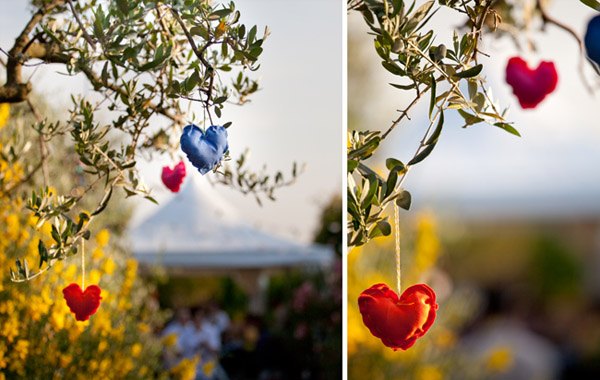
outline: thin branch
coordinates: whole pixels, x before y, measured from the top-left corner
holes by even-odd
[[[42,170],[43,178],[44,182],[44,186],[47,187],[49,183],[49,175],[47,163],[48,154],[48,150],[44,140],[43,134],[40,129],[38,139],[41,158]],[[31,111],[39,124],[44,120],[41,115],[28,97],[26,101]]]
[[[206,74],[210,75],[207,94],[207,98],[205,102],[205,106],[209,115],[209,118],[212,119],[209,110],[208,110],[211,98],[215,72],[213,66],[205,59],[204,54],[210,45],[211,46],[213,42],[210,39],[199,49],[195,42],[193,37],[187,28],[184,22],[177,11],[171,7],[167,7],[171,12],[178,23],[181,27],[184,33],[190,44],[192,50],[196,56],[202,63],[206,69]]]
[[[569,34],[577,41],[580,52],[579,68],[579,72],[584,86],[589,93],[593,95],[594,91],[588,83],[584,75],[584,67],[586,54],[584,45],[583,41],[579,36],[575,30],[566,24],[558,20],[553,17],[548,13],[542,0],[536,0],[536,8],[540,13],[542,20],[544,24],[551,24],[556,26]]]
[[[187,28],[184,22],[177,11],[171,7],[167,7],[171,12],[181,27],[185,35],[189,42],[193,52],[202,63],[207,69],[212,68],[209,62],[205,59],[203,55],[204,51],[208,48],[209,44],[208,42],[202,49],[199,49],[194,40],[193,37]]]
[[[67,0],[69,6],[75,18],[75,19],[81,30],[84,38],[89,45],[94,49],[96,48],[96,44],[94,40],[92,38],[87,32],[84,26],[82,21],[79,16],[78,12],[76,12],[75,8],[72,2],[72,0]]]
[[[393,121],[393,122],[387,130],[382,134],[381,139],[385,139],[400,122],[402,120],[406,117],[410,119],[408,115],[409,110],[415,105],[422,96],[424,94],[430,89],[429,85],[425,90],[421,91],[417,91],[417,95],[408,106],[404,109],[400,111],[401,113],[397,119]]]

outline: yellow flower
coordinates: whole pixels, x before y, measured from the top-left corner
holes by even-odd
[[[149,325],[145,323],[141,322],[137,325],[139,332],[144,333],[149,333],[151,330]]]
[[[65,302],[61,302],[53,307],[53,309],[50,315],[49,321],[52,327],[56,330],[62,330],[65,326],[65,318],[70,312]]]
[[[64,368],[68,366],[71,362],[72,360],[72,356],[68,354],[64,354],[60,355],[60,364],[62,368]]]
[[[116,267],[114,260],[113,261],[111,257],[107,258],[102,266],[102,270],[108,275],[112,275]]]
[[[0,314],[13,314],[15,310],[15,307],[14,302],[8,300],[1,303],[0,304]]]
[[[5,355],[6,350],[6,346],[4,344],[0,343],[0,369],[5,368],[7,365],[7,361]]]
[[[104,253],[102,249],[100,248],[95,248],[92,252],[92,257],[94,260],[98,260],[104,257]]]
[[[140,356],[142,350],[142,346],[140,343],[136,343],[132,345],[131,352],[132,357],[136,358]]]
[[[99,247],[104,247],[108,245],[110,238],[110,234],[108,230],[106,229],[102,229],[97,233],[95,238],[96,242]]]
[[[447,329],[443,328],[439,328],[438,333],[435,338],[435,341],[437,345],[443,348],[451,348],[456,344],[457,338],[455,333]]]
[[[101,353],[105,351],[108,347],[108,344],[106,340],[101,340],[98,345],[97,350],[97,351]]]
[[[436,264],[438,259],[441,245],[438,237],[437,236],[435,221],[431,215],[427,214],[424,214],[420,216],[417,228],[417,236],[415,246],[415,263],[418,271],[421,272],[425,271]]]
[[[207,362],[202,366],[202,370],[205,376],[210,377],[211,377],[214,371],[215,367],[215,362],[212,360]]]
[[[196,377],[196,368],[200,358],[197,355],[193,358],[186,358],[181,360],[176,366],[171,369],[171,372],[174,378],[180,380],[194,380]]]
[[[30,302],[28,306],[29,308],[29,313],[33,321],[37,321],[41,319],[41,317],[47,314],[50,308],[50,300],[43,297],[33,295]]]
[[[504,346],[499,346],[489,352],[486,359],[486,367],[490,370],[494,372],[505,372],[513,366],[514,360],[513,354],[510,347]]]
[[[4,127],[6,124],[10,116],[10,107],[9,103],[0,103],[0,128]]]
[[[176,345],[178,337],[177,334],[173,333],[166,336],[162,339],[162,342],[165,347],[172,347]]]
[[[100,313],[99,311],[94,317],[93,321],[93,325],[94,329],[100,333],[102,335],[107,335],[111,332],[112,328],[110,319],[109,318],[105,313]]]
[[[443,375],[439,368],[435,366],[431,365],[427,365],[420,368],[418,369],[417,374],[417,379],[420,380],[441,380],[443,379]]]
[[[89,283],[92,284],[97,284],[99,283],[102,276],[102,273],[98,270],[94,269],[90,271],[89,276]],[[103,299],[105,297],[104,294],[102,295]]]
[[[12,343],[15,337],[19,336],[19,323],[18,319],[16,319],[14,314],[5,321],[0,331],[0,335],[2,335],[8,342]]]

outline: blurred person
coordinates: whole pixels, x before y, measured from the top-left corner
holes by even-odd
[[[222,344],[220,330],[210,322],[208,314],[205,309],[200,307],[194,311],[193,320],[193,328],[190,334],[190,342],[196,355],[199,355],[200,359],[198,366],[196,379],[201,380],[224,380],[229,379],[219,362],[220,355]]]
[[[177,364],[182,358],[188,358],[193,356],[194,352],[192,342],[190,338],[194,330],[194,327],[192,323],[190,310],[187,308],[178,308],[175,313],[174,319],[169,323],[166,326],[161,335],[163,339],[163,341],[174,335],[176,338],[174,346],[171,350],[168,346],[164,351],[165,361],[166,368],[171,368]]]
[[[218,330],[219,334],[223,334],[231,325],[231,321],[228,314],[220,308],[218,304],[213,300],[208,303],[207,308],[207,321],[211,324]]]

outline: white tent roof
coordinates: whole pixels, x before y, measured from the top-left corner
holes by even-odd
[[[141,264],[159,264],[168,267],[183,267],[191,269],[259,268],[299,266],[307,265],[320,266],[329,265],[333,259],[333,251],[327,247],[314,245],[305,245],[279,238],[260,231],[240,222],[235,210],[224,201],[206,179],[192,172],[182,190],[153,214],[132,229],[130,236],[135,257]]]

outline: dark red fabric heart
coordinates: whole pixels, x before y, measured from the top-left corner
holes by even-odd
[[[542,61],[535,70],[530,69],[525,61],[519,57],[512,57],[508,62],[506,69],[506,82],[513,88],[513,92],[517,97],[522,108],[526,109],[535,108],[546,96],[554,91],[557,85],[558,79],[558,75],[554,63],[546,61]]]
[[[63,289],[63,294],[68,306],[69,306],[71,312],[74,313],[77,321],[85,321],[99,309],[101,297],[100,298],[101,291],[100,287],[96,285],[90,285],[83,292],[78,284],[72,283]]]
[[[365,325],[375,337],[380,338],[385,345],[395,350],[405,350],[413,346],[417,339],[423,336],[433,324],[436,316],[437,305],[435,292],[428,286],[424,284],[413,285],[405,290],[400,297],[385,284],[381,283],[372,286],[361,293],[358,299],[359,309]]]
[[[186,170],[184,162],[180,161],[173,169],[167,166],[163,166],[162,171],[161,178],[166,187],[173,192],[179,192],[182,183],[186,174]]]

